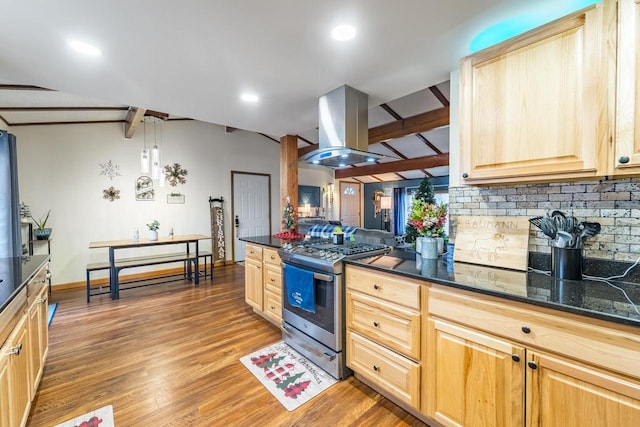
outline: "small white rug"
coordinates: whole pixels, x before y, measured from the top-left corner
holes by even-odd
[[[240,360],[255,377],[269,390],[288,411],[292,411],[310,400],[337,382],[338,381],[316,366],[283,342],[280,342],[240,358]]]
[[[83,415],[57,425],[56,427],[114,427],[113,411],[112,404],[98,409]]]

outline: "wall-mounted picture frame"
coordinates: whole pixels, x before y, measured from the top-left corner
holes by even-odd
[[[172,194],[167,194],[167,204],[184,204],[185,202],[185,196],[184,194],[176,193],[170,193]]]
[[[155,191],[153,185],[153,181],[150,176],[145,175],[141,175],[136,179],[135,188],[135,195],[136,201],[153,201],[155,198]]]

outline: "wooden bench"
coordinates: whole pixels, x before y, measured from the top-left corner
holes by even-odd
[[[133,283],[147,283],[129,287],[122,289],[127,289],[154,284],[165,283],[169,281],[182,280],[186,279],[189,265],[186,263],[194,263],[194,259],[193,254],[179,253],[139,257],[116,259],[115,265],[116,271],[116,277],[114,283],[116,287],[116,296],[119,292],[120,286]],[[119,282],[119,274],[121,270],[128,268],[141,267],[176,262],[183,262],[184,266],[183,273],[180,279],[175,278],[171,280],[161,281],[157,280],[170,277],[175,277],[175,275],[163,276],[157,276],[150,278],[134,280],[123,282]],[[106,270],[110,270],[110,263],[108,262],[100,262],[90,263],[86,265],[86,281],[87,303],[90,303],[90,297],[99,295],[112,294],[114,290],[107,286],[100,285],[91,287],[91,273],[97,271]],[[207,251],[199,251],[198,258],[204,260],[203,270],[199,270],[199,262],[196,262],[193,271],[205,278],[213,275],[213,267],[212,254]],[[207,258],[210,262],[207,268]]]

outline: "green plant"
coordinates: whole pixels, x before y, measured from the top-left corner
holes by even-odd
[[[30,216],[31,219],[36,226],[36,228],[41,230],[46,228],[46,224],[49,218],[51,210],[49,210],[45,216],[44,219],[40,219],[40,221],[36,220],[33,216]]]
[[[152,231],[156,231],[159,229],[159,225],[160,225],[158,221],[156,220],[155,220],[149,224],[146,224],[149,230]]]

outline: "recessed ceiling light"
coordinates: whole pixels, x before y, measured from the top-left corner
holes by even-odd
[[[251,102],[253,103],[258,102],[259,98],[257,95],[248,93],[246,93],[241,95],[241,100],[245,101],[246,102]]]
[[[335,40],[340,41],[345,41],[353,39],[356,35],[356,31],[354,27],[350,25],[339,25],[332,30],[332,36]]]
[[[102,56],[102,51],[96,47],[87,43],[75,40],[70,40],[69,43],[70,47],[77,51],[84,54],[92,56]]]

